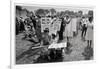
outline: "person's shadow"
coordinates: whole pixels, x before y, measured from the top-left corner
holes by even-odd
[[[72,46],[68,41],[67,46],[65,52],[67,54],[71,54],[72,50],[71,48]]]
[[[88,46],[86,48],[85,46],[84,52],[81,54],[83,55],[85,60],[90,60],[91,58],[92,56],[93,58],[93,48]]]

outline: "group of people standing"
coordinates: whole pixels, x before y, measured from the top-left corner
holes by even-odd
[[[88,47],[89,45],[91,48],[93,37],[93,16],[89,17],[84,17],[82,21],[82,29],[83,27],[81,37],[85,40],[87,40]]]
[[[93,14],[92,16],[88,15],[87,16],[83,16],[77,17],[79,16],[72,16],[69,15],[65,16],[62,20],[62,22],[60,32],[60,37],[59,35],[61,41],[63,38],[67,38],[67,44],[71,43],[70,42],[70,38],[71,39],[75,37],[81,32],[81,36],[80,36],[84,42],[86,39],[87,43],[87,46],[91,46],[92,45],[93,35]]]

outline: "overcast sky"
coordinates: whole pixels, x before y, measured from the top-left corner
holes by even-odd
[[[89,8],[84,7],[86,8],[80,7],[72,7],[68,6],[64,7],[58,6],[60,7],[56,6],[22,6],[22,8],[25,8],[29,10],[30,11],[31,11],[35,12],[33,11],[41,8],[42,9],[49,9],[53,8],[57,11],[63,11],[68,10],[78,12],[76,11],[82,10],[84,15],[85,14],[90,10],[91,10],[93,9]]]

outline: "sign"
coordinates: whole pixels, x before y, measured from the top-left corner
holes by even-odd
[[[60,19],[57,19],[53,21],[52,24],[52,29],[51,33],[56,34],[58,30],[59,31],[60,31],[61,21]]]
[[[53,44],[49,45],[48,49],[50,49],[55,48],[55,49],[59,48],[63,48],[67,47],[67,44],[65,43],[60,43],[56,44],[52,43]]]
[[[49,35],[54,34],[56,35],[57,31],[61,30],[60,29],[61,23],[61,19],[55,19],[52,21],[50,17],[44,17],[42,18],[41,19],[41,31],[42,33],[45,29],[46,28],[50,29],[49,30]]]
[[[54,30],[55,30],[59,31],[60,29],[61,24],[61,20],[60,19],[56,19],[58,20],[54,21]]]
[[[45,28],[48,28],[50,32],[51,19],[52,18],[44,17],[42,18],[41,19],[41,32],[44,32]]]

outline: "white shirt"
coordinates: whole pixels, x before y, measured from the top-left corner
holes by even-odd
[[[88,21],[89,23],[88,18],[84,18],[86,19],[82,19],[81,23],[82,21],[82,27],[85,23],[87,26]]]

